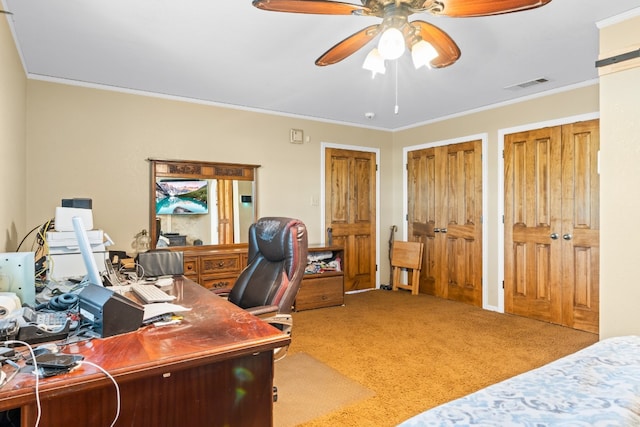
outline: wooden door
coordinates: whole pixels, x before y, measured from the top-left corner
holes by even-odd
[[[560,166],[561,152],[561,132],[559,127],[529,131],[506,136],[504,149],[505,181],[505,211],[504,215],[505,251],[505,311],[511,313],[559,324],[561,315],[560,294],[560,287],[551,285],[561,283],[562,265],[561,246],[557,244],[561,230],[561,202],[560,198],[561,182]]]
[[[442,241],[436,238],[435,228],[442,209],[442,192],[437,191],[437,186],[441,186],[442,176],[436,180],[436,175],[439,171],[436,166],[436,148],[428,148],[419,150],[408,152],[407,166],[408,188],[408,241],[422,242],[424,246],[423,255],[423,263],[420,275],[419,292],[431,295],[444,296],[444,289],[440,276],[440,260],[436,259],[436,255],[442,252]]]
[[[233,192],[233,181],[231,180],[218,179],[217,182],[218,206],[218,228],[219,244],[229,244],[234,242],[234,223]]]
[[[597,154],[599,147],[598,120],[512,134],[505,137],[505,309],[508,312],[592,332],[598,331],[599,293],[599,179],[597,173]]]
[[[481,140],[467,142],[415,151],[409,154],[408,165],[408,234],[410,240],[425,243],[425,252],[420,287],[422,292],[454,300],[482,306],[482,165]]]
[[[563,153],[562,158],[562,251],[563,316],[562,324],[573,328],[597,333],[599,329],[599,177],[598,173],[599,127],[597,120],[562,126]]]
[[[374,288],[376,283],[376,170],[375,153],[329,148],[325,151],[325,198],[326,202],[325,221],[327,228],[332,228],[333,243],[343,246],[345,253],[345,291]]]

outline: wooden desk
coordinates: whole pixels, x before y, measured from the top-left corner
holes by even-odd
[[[185,316],[181,324],[162,327],[146,326],[134,332],[67,346],[62,352],[84,355],[85,359],[102,367],[115,377],[121,392],[121,409],[117,426],[173,427],[178,426],[272,426],[273,349],[289,343],[290,339],[278,330],[235,306],[188,279],[178,278],[169,292],[177,296],[176,303],[193,308]],[[84,364],[70,373],[40,380],[40,393],[42,408],[41,426],[109,426],[116,413],[116,390],[112,382],[98,369]],[[21,407],[21,426],[33,426],[36,418],[35,379],[32,374],[21,373],[0,390],[0,411]]]

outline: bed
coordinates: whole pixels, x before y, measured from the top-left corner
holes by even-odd
[[[400,424],[401,427],[424,426],[531,426],[535,427],[560,426],[640,426],[640,336],[626,336],[606,339],[577,352],[545,365],[424,412]]]

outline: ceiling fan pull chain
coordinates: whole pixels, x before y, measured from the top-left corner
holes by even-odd
[[[399,109],[398,100],[398,62],[396,59],[395,64],[395,103],[394,114],[398,114]]]

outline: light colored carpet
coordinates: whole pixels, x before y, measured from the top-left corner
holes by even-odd
[[[374,392],[345,376],[328,366],[305,353],[288,354],[284,359],[275,363],[274,385],[278,388],[278,400],[274,404],[274,427],[293,427],[341,408],[357,401],[373,396]]]

